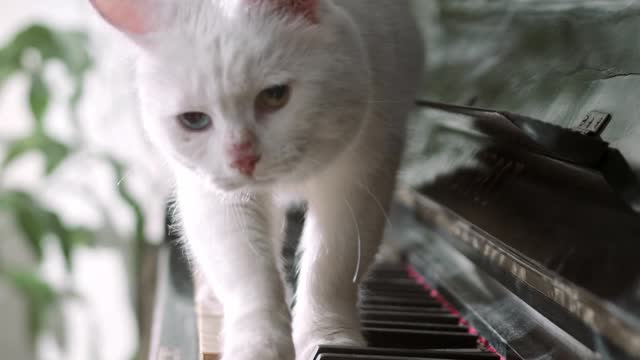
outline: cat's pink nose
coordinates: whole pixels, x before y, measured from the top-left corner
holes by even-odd
[[[236,158],[231,164],[231,167],[238,170],[241,173],[247,176],[253,176],[255,169],[256,165],[260,160],[260,156],[252,155],[244,156]]]
[[[240,133],[237,138],[233,139],[233,143],[228,147],[227,151],[230,156],[237,158],[254,154],[257,140],[256,135],[252,131],[246,130]]]
[[[230,166],[245,175],[252,176],[256,166],[260,159],[260,157],[257,153],[256,145],[257,139],[255,133],[249,130],[244,130],[235,134],[233,141],[226,149],[228,155],[231,157],[232,161]]]

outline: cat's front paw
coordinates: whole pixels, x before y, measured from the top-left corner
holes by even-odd
[[[295,356],[292,343],[283,339],[279,340],[271,339],[258,340],[252,339],[251,344],[242,345],[238,344],[230,348],[224,350],[222,360],[293,360]]]
[[[252,324],[245,323],[241,326],[235,326],[226,330],[223,348],[223,355],[221,360],[294,360],[295,354],[291,333],[291,329],[289,324],[282,323],[275,321],[256,321]]]
[[[295,357],[293,344],[289,336],[273,336],[266,334],[249,337],[242,336],[232,342],[225,345],[223,352],[222,360],[294,360]]]
[[[313,360],[313,355],[316,353],[318,346],[323,345],[348,346],[365,346],[366,342],[359,331],[340,329],[340,326],[336,326],[333,331],[329,328],[311,330],[302,335],[297,335],[295,339],[296,356],[296,360]]]

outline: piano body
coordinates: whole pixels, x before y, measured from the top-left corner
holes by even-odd
[[[416,2],[416,12],[421,16],[428,44],[429,63],[423,92],[411,123],[410,140],[387,235],[402,257],[378,264],[363,286],[361,313],[370,347],[363,349],[321,347],[314,360],[365,359],[373,360],[452,359],[640,359],[640,183],[637,176],[640,165],[640,111],[640,1],[568,0],[504,0],[488,1],[437,0]],[[159,257],[154,314],[149,358],[158,359],[217,359],[217,332],[221,312],[213,305],[194,300],[199,286],[195,286],[182,253],[170,235]],[[302,220],[299,213],[291,213],[289,256],[293,251]]]

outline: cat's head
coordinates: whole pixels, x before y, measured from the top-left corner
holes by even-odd
[[[137,81],[144,126],[150,139],[172,164],[223,190],[229,190],[298,180],[321,169],[347,148],[357,134],[368,111],[371,92],[368,59],[355,26],[347,15],[329,0],[91,0],[94,6],[106,20],[133,40],[141,50],[137,66]]]

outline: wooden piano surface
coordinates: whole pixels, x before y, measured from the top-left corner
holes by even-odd
[[[209,289],[199,281],[195,281],[195,309],[197,320],[199,351],[202,360],[217,360],[220,358],[222,347],[220,335],[223,318],[222,306],[210,296]]]

